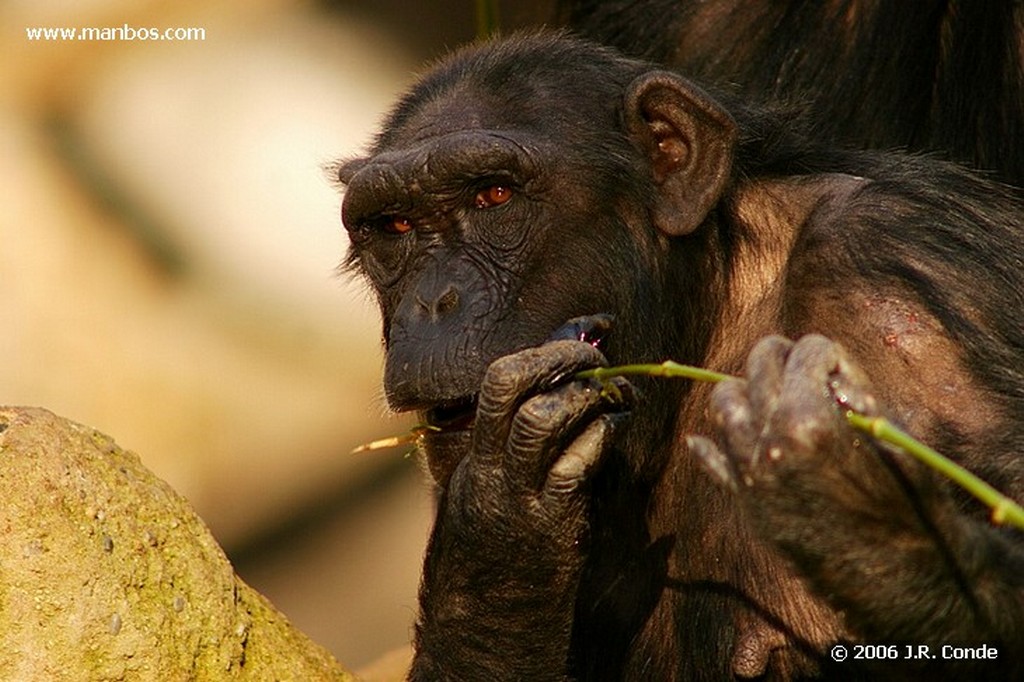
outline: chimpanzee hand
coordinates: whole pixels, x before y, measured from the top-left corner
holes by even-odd
[[[561,679],[566,671],[576,587],[586,551],[587,517],[587,480],[610,443],[614,428],[632,401],[629,385],[621,380],[609,385],[570,379],[578,371],[607,363],[593,344],[577,340],[558,340],[496,360],[488,369],[481,388],[469,453],[458,463],[443,492],[425,566],[420,600],[421,612],[413,677],[425,679]]]
[[[820,593],[844,612],[854,632],[874,641],[934,646],[933,653],[946,643],[992,643],[1020,629],[1024,602],[1024,557],[1003,532],[961,513],[931,471],[906,456],[885,447],[849,426],[843,414],[847,408],[873,417],[881,412],[866,377],[840,346],[820,336],[807,336],[794,343],[776,336],[759,342],[748,358],[746,379],[722,382],[713,393],[711,411],[724,449],[699,436],[688,439],[692,450],[719,483],[736,493],[749,521],[763,537],[781,550]],[[922,619],[919,605],[924,602],[944,605]],[[1003,661],[1008,667],[1020,664],[1003,653]]]
[[[848,408],[873,417],[880,412],[868,380],[840,346],[823,337],[811,335],[794,342],[778,337],[768,337],[755,346],[748,359],[745,379],[729,380],[714,388],[710,413],[719,432],[722,451],[706,439],[691,436],[689,444],[718,482],[734,492],[761,534],[787,552],[801,566],[836,566],[860,551],[882,555],[876,546],[920,525],[918,504],[931,505],[933,493],[930,478],[914,462],[900,461],[899,466],[866,435],[855,432],[843,415]]]
[[[854,434],[843,416],[844,407],[871,416],[879,412],[866,376],[847,356],[840,346],[823,337],[810,335],[795,343],[780,337],[769,337],[757,344],[748,358],[746,379],[728,380],[717,386],[712,396],[711,413],[725,449],[724,454],[703,438],[691,437],[690,443],[717,481],[733,491],[786,505],[779,491],[791,491],[794,485],[829,494],[823,489],[842,478],[841,471],[860,458],[860,451],[870,449],[863,439]],[[800,508],[793,510],[803,517],[809,510]]]

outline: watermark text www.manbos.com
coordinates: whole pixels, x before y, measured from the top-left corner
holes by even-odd
[[[125,24],[119,27],[25,27],[26,36],[29,41],[50,42],[92,41],[103,42],[205,41],[207,29],[199,27],[179,27],[162,29],[150,27],[135,27]]]

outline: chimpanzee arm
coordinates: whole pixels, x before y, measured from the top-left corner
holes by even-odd
[[[871,641],[889,644],[928,645],[936,665],[961,667],[982,674],[1021,672],[1024,667],[1024,550],[1019,533],[989,526],[960,512],[942,482],[922,465],[853,431],[847,424],[839,403],[872,415],[880,413],[866,378],[839,346],[820,336],[807,336],[795,344],[776,337],[759,343],[748,360],[747,379],[726,382],[715,389],[712,412],[720,431],[724,454],[703,438],[690,441],[717,480],[735,491],[761,536],[775,544],[822,595],[844,612],[853,631]],[[997,647],[998,660],[955,661],[942,659],[943,645],[984,645]]]
[[[606,448],[618,417],[628,399],[628,387],[610,393],[594,382],[562,382],[577,370],[605,363],[602,354],[586,342],[557,341],[495,361],[488,371],[482,386],[470,452],[456,468],[444,490],[425,563],[416,636],[416,655],[410,679],[560,680],[567,677],[575,595],[585,553],[587,477]]]

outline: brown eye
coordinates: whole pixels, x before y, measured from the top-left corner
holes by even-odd
[[[385,231],[394,234],[405,234],[413,229],[413,222],[407,218],[396,216],[390,219],[385,225]]]
[[[478,192],[475,197],[474,202],[474,206],[478,209],[484,209],[498,206],[507,202],[512,196],[512,191],[509,187],[502,185],[492,185]]]

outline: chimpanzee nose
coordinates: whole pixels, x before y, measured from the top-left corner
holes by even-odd
[[[406,322],[415,324],[420,323],[440,324],[453,317],[460,307],[463,292],[458,279],[452,277],[452,268],[443,262],[432,262],[425,268],[397,312],[398,317],[405,318]]]
[[[438,322],[458,308],[460,300],[459,292],[453,283],[448,283],[442,287],[422,287],[417,290],[415,298],[418,310],[433,322]]]

